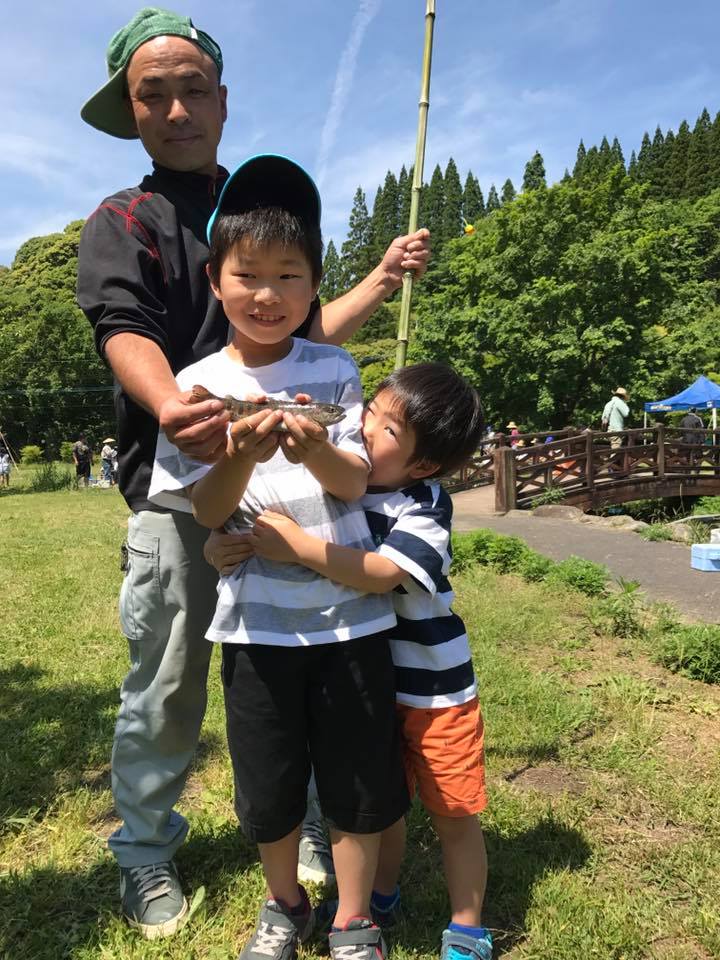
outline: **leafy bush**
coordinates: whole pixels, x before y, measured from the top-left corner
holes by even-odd
[[[485,565],[489,563],[488,554],[490,545],[496,541],[505,538],[487,529],[483,529],[467,534],[453,534],[452,540],[453,560],[451,572],[458,573],[476,564]]]
[[[59,450],[60,459],[65,462],[72,462],[72,457],[73,441],[62,441],[60,445],[60,452]]]
[[[542,555],[529,550],[527,554],[521,561],[518,571],[525,581],[536,582],[546,579],[555,564],[552,560]]]
[[[524,541],[517,537],[509,536],[497,537],[487,545],[487,563],[500,573],[519,572],[523,561],[530,551]]]
[[[656,657],[659,662],[669,669],[694,679],[710,683],[720,683],[720,627],[712,625],[676,625],[661,637]]]
[[[608,570],[603,566],[573,555],[556,564],[548,575],[547,580],[562,583],[572,587],[589,596],[595,597],[604,594],[610,574]]]
[[[30,483],[30,489],[34,492],[52,492],[69,488],[74,485],[75,479],[71,471],[53,462],[43,464],[35,474]]]
[[[690,532],[690,543],[708,543],[710,540],[710,526],[707,524],[699,520],[689,520],[687,524]]]
[[[672,535],[667,525],[660,523],[653,523],[650,526],[639,531],[641,537],[645,540],[654,542],[661,541],[667,541],[672,540]]]
[[[645,634],[640,607],[640,584],[636,581],[626,580],[622,577],[618,579],[619,591],[599,600],[597,611],[606,622],[605,629],[614,636],[621,638],[641,637]]]
[[[693,514],[720,514],[720,496],[703,496],[698,499],[695,504],[693,510]]]
[[[452,561],[450,570],[451,574],[457,574],[463,572],[476,564],[470,539],[466,536],[462,536],[453,534],[452,539]]]
[[[558,504],[565,500],[566,495],[563,489],[556,484],[549,484],[542,493],[533,499],[532,504],[532,508],[543,505],[547,505]]]
[[[32,464],[41,462],[43,458],[43,453],[41,448],[36,445],[26,445],[21,448],[20,452],[21,460],[27,464]]]

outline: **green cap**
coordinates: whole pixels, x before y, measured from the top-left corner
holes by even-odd
[[[92,126],[104,132],[123,139],[137,139],[138,135],[125,96],[125,71],[132,55],[145,42],[160,36],[178,36],[192,41],[211,57],[216,66],[219,79],[222,73],[223,63],[220,47],[208,34],[195,28],[191,19],[160,8],[146,7],[139,11],[128,24],[121,28],[112,38],[107,49],[106,58],[109,79],[81,108],[81,118]]]
[[[247,159],[236,169],[226,182],[219,196],[216,208],[207,225],[207,241],[211,243],[213,228],[218,217],[227,214],[239,214],[266,207],[279,207],[290,212],[311,226],[319,228],[321,219],[321,201],[316,185],[310,176],[298,163],[282,155],[260,154]]]

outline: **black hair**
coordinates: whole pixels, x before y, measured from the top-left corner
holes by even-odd
[[[381,382],[374,393],[375,397],[385,390],[392,391],[399,409],[398,413],[405,425],[413,429],[416,439],[415,449],[408,462],[426,460],[439,465],[434,475],[440,475],[456,469],[468,460],[480,445],[485,420],[483,407],[478,392],[452,368],[443,363],[427,362],[409,366],[395,371]]]
[[[240,213],[219,213],[213,226],[208,261],[210,280],[217,285],[222,264],[232,249],[245,240],[259,248],[266,249],[272,245],[277,244],[286,249],[293,247],[299,248],[310,264],[313,283],[319,283],[322,276],[323,244],[320,228],[280,207],[263,207]]]

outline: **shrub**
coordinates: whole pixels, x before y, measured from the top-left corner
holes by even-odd
[[[41,448],[36,445],[26,445],[21,448],[20,452],[21,460],[27,464],[33,464],[41,462],[43,458],[43,453]]]
[[[698,499],[695,504],[693,510],[693,514],[720,514],[720,496],[703,496]]]
[[[656,658],[664,666],[691,678],[709,683],[720,683],[720,627],[712,625],[677,625],[661,636]]]
[[[654,523],[649,526],[639,531],[641,537],[646,540],[654,542],[661,541],[667,541],[672,540],[672,534],[667,525],[660,523]]]
[[[60,449],[59,454],[61,460],[65,462],[72,462],[73,441],[62,441],[60,445]]]
[[[542,555],[529,550],[527,554],[521,561],[518,572],[526,580],[532,582],[536,582],[545,580],[555,565],[552,560]]]
[[[495,541],[506,538],[487,529],[483,529],[467,534],[453,534],[452,541],[453,562],[450,573],[458,573],[476,564],[485,565],[489,564],[488,553],[491,544]]]
[[[509,536],[505,536],[496,538],[487,545],[487,563],[500,573],[518,572],[521,567],[523,561],[530,551],[524,541],[517,537]]]
[[[543,505],[548,505],[557,504],[565,500],[566,495],[563,489],[559,486],[555,484],[549,484],[541,494],[534,498],[531,504],[532,508]]]
[[[689,543],[708,543],[710,540],[710,525],[699,520],[694,520],[690,519],[687,523],[690,535]]]
[[[470,568],[477,562],[473,555],[472,545],[469,537],[453,534],[452,539],[452,560],[450,574],[458,574]]]
[[[71,471],[64,467],[61,467],[53,462],[43,464],[33,477],[30,483],[30,489],[34,492],[53,492],[58,490],[67,489],[74,485],[75,479]]]
[[[607,630],[613,635],[623,639],[643,636],[645,632],[641,617],[639,582],[626,579],[618,578],[619,591],[601,599],[598,604],[598,611],[602,617],[608,621]]]
[[[607,582],[610,575],[608,570],[603,566],[573,555],[555,565],[548,575],[548,581],[555,581],[572,587],[589,596],[601,596],[605,591]]]

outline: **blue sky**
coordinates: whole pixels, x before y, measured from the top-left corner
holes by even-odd
[[[508,175],[519,187],[525,163],[537,148],[544,156],[549,180],[557,180],[572,163],[581,136],[587,145],[618,135],[627,157],[638,147],[644,129],[676,127],[684,117],[692,123],[705,105],[713,116],[720,107],[720,58],[716,55],[720,10],[714,0],[438,0],[425,174],[453,155],[462,177],[472,168],[486,194],[492,181],[499,188]],[[230,168],[252,152],[282,152],[299,159],[319,181],[323,195],[325,237],[342,241],[355,188],[361,184],[370,203],[387,170],[410,164],[414,156],[426,0],[187,0],[175,7],[220,41],[225,58],[230,110],[219,157]],[[26,0],[22,16],[3,17],[3,56],[0,60],[0,176],[4,216],[0,228],[0,263],[10,263],[20,242],[62,228],[68,221],[87,216],[105,195],[138,182],[150,164],[139,143],[116,140],[85,126],[78,116],[81,103],[105,80],[104,52],[111,34],[137,11],[139,4],[122,0]]]

